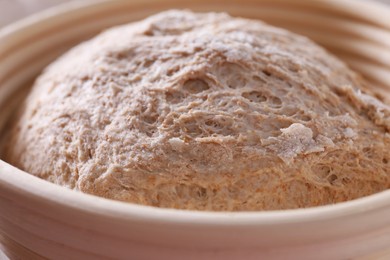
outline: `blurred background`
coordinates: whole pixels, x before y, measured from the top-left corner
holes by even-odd
[[[33,13],[47,8],[53,6],[66,2],[70,2],[71,0],[0,0],[0,27]],[[390,0],[354,0],[357,1],[377,1],[385,3],[390,4]],[[93,1],[91,0],[72,0],[74,1]],[[338,1],[336,0],[328,0],[331,1]],[[197,1],[193,0],[191,1]]]

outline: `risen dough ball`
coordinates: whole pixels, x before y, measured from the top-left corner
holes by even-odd
[[[169,11],[151,17],[143,21],[113,28],[74,48],[47,68],[37,80],[25,104],[24,111],[13,128],[6,153],[6,160],[30,173],[60,185],[91,194],[117,200],[162,207],[203,210],[228,211],[286,209],[314,206],[350,200],[387,189],[390,185],[390,107],[369,94],[363,82],[341,62],[308,39],[258,21],[247,20],[214,13],[197,14],[187,11]]]

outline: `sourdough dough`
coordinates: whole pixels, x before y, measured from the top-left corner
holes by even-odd
[[[220,13],[193,13],[189,11],[167,11],[138,22],[109,29],[93,39],[77,46],[49,66],[37,80],[11,133],[6,151],[6,160],[24,170],[54,183],[87,193],[112,199],[154,206],[197,210],[232,211],[285,209],[314,206],[350,200],[390,188],[390,108],[372,95],[362,80],[343,63],[306,38],[258,21],[236,18]]]

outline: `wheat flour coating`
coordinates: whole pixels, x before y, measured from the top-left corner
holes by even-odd
[[[74,48],[49,66],[37,80],[10,135],[6,158],[11,163],[32,174],[61,185],[87,193],[117,200],[162,207],[203,210],[228,211],[286,209],[313,206],[350,200],[390,188],[390,107],[370,94],[364,82],[340,61],[306,38],[256,21],[230,17],[226,14],[212,13],[193,13],[189,11],[167,11],[138,22],[113,28]]]

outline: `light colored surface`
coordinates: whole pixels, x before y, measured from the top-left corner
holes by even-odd
[[[257,259],[261,256],[276,259],[345,259],[373,254],[381,254],[390,244],[390,191],[351,202],[326,207],[282,212],[225,214],[177,211],[152,208],[110,201],[70,191],[35,178],[1,162],[0,167],[0,228],[13,240],[45,256],[60,259],[96,259],[96,255],[105,256],[109,255],[128,259],[130,253],[133,259],[201,259]],[[180,2],[145,8],[145,1],[115,1],[77,10],[69,14],[50,12],[1,32],[0,59],[0,104],[1,118],[6,117],[11,107],[5,103],[10,101],[9,95],[21,86],[63,49],[58,50],[59,42],[64,48],[110,25],[141,18],[165,7],[182,7]],[[388,67],[379,55],[367,59],[370,48],[358,51],[352,47],[357,39],[388,51],[389,45],[373,36],[389,36],[388,10],[365,5],[354,8],[353,1],[338,1],[330,6],[324,2],[319,15],[312,23],[294,23],[294,19],[300,15],[285,16],[287,11],[296,14],[297,8],[281,10],[269,2],[261,8],[250,0],[244,7],[243,2],[225,1],[223,6],[213,5],[211,0],[197,2],[193,9],[202,10],[209,9],[230,11],[234,15],[254,17],[258,16],[274,24],[302,32],[310,36],[315,28],[326,27],[327,23],[317,24],[318,17],[323,18],[329,13],[335,14],[331,21],[344,22],[347,16],[370,22],[366,27],[360,23],[345,27],[341,26],[322,29],[322,39],[335,38],[348,32],[350,37],[339,38],[340,42],[333,50],[342,48],[352,50],[346,60],[352,64],[357,58],[364,73],[374,76],[366,71],[373,63],[385,73],[378,75],[388,80]],[[298,7],[305,11],[316,6],[312,1],[292,2],[286,0],[285,5]],[[7,247],[13,255],[27,254],[20,245]],[[268,16],[270,5],[274,8],[272,16]],[[350,5],[350,9],[340,9],[340,5]],[[332,49],[328,41],[319,42]],[[384,92],[389,85],[383,84]]]
[[[8,260],[9,259],[5,254],[4,252],[0,250],[0,259],[2,260],[6,260],[7,259]]]
[[[54,6],[62,3],[69,2],[69,0],[0,0],[0,27],[22,18],[26,17],[27,15],[32,14],[52,6]],[[78,0],[81,1],[83,0]]]

